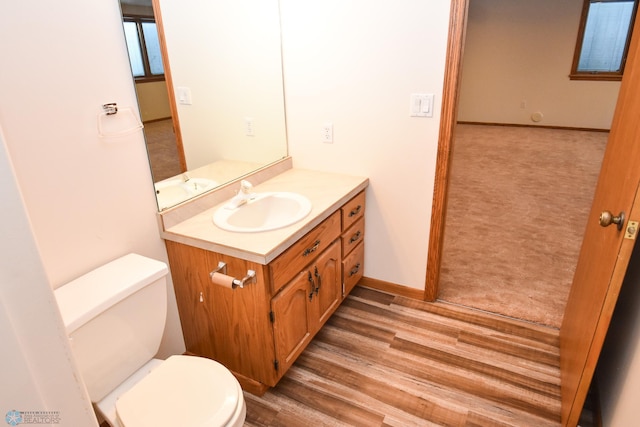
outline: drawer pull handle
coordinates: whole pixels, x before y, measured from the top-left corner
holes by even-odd
[[[349,215],[347,216],[352,217],[359,214],[360,210],[361,212],[362,205],[358,205],[357,207],[350,211]]]
[[[311,271],[308,271],[308,280],[311,286],[311,289],[309,293],[309,301],[312,301],[315,289],[316,289],[315,285]]]
[[[316,296],[317,296],[321,286],[321,275],[319,274],[317,266],[315,266],[314,276],[315,276],[317,280],[317,284],[315,288],[315,292]]]
[[[361,231],[357,231],[350,239],[349,242],[350,244],[355,242],[360,239],[361,235]]]
[[[353,275],[357,274],[360,269],[360,263],[357,263],[351,270],[349,276],[350,277],[355,276]]]
[[[314,243],[314,245],[310,248],[305,249],[303,253],[302,252],[302,256],[307,256],[316,251],[318,248],[321,242],[320,240],[316,240]]]

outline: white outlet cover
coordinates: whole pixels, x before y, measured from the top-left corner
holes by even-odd
[[[327,143],[333,143],[333,127],[332,123],[324,123],[322,127],[322,132],[321,136],[322,142]]]

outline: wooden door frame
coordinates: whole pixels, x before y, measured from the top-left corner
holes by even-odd
[[[458,100],[460,85],[467,20],[469,0],[451,0],[450,21],[445,69],[442,106],[435,174],[427,263],[424,297],[425,301],[433,301],[437,298],[441,263],[450,174],[451,151],[457,118]]]
[[[160,47],[163,64],[165,80],[168,94],[168,99],[176,142],[176,146],[180,167],[183,173],[188,171],[182,136],[177,104],[174,88],[171,70],[166,43],[163,20],[159,0],[152,0],[152,6],[157,28]]]

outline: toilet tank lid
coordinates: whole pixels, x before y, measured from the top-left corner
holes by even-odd
[[[68,334],[70,334],[94,317],[151,283],[167,275],[168,269],[165,263],[136,254],[131,253],[108,263],[54,290],[56,299]]]

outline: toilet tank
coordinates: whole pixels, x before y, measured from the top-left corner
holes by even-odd
[[[143,365],[154,357],[158,350],[165,326],[167,306],[166,276],[168,271],[165,263],[135,254],[128,254],[96,269],[55,290],[54,292],[70,341],[73,354],[92,401],[97,402]]]

